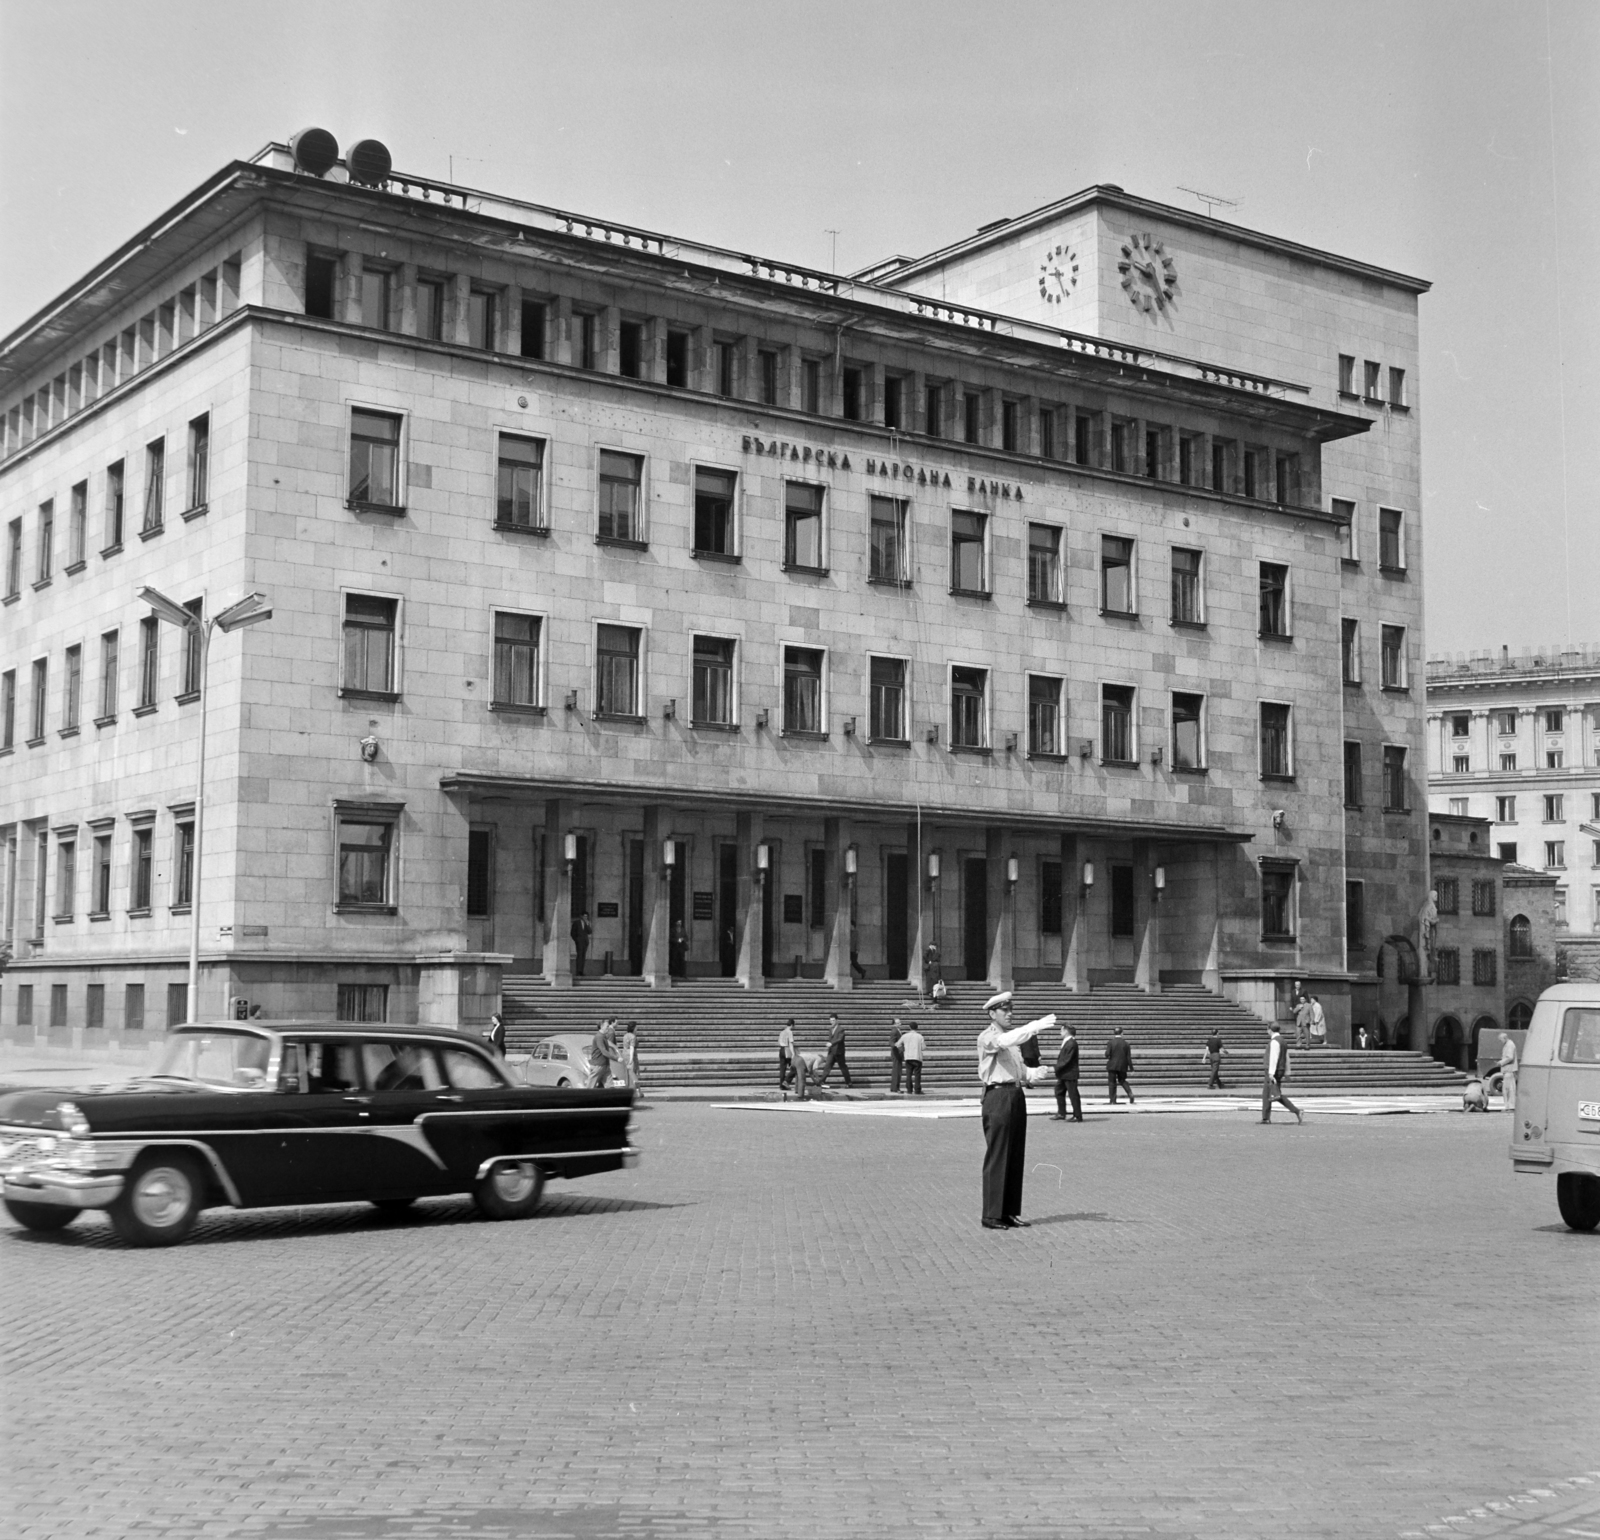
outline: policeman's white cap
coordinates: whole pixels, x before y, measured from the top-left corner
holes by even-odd
[[[1009,991],[1002,991],[990,997],[986,1002],[984,1008],[986,1012],[990,1012],[1011,1006],[1013,1001],[1013,993]]]

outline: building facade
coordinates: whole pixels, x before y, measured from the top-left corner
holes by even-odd
[[[928,257],[838,277],[412,177],[313,173],[278,145],[224,169],[0,344],[0,506],[9,544],[0,631],[0,848],[10,965],[0,985],[0,1031],[124,1036],[247,1002],[268,1013],[473,1023],[493,1009],[503,971],[673,976],[918,978],[933,946],[948,977],[1207,984],[1272,1017],[1297,979],[1315,981],[1339,1042],[1354,1020],[1410,1019],[1406,966],[1428,880],[1421,759],[1417,280],[1097,187]],[[138,597],[146,585],[206,618],[259,591],[274,617],[237,634],[180,631]],[[183,990],[193,904],[200,904],[201,996]],[[203,809],[196,809],[202,712],[208,744]]]

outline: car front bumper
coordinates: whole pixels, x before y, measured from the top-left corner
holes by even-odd
[[[23,1202],[59,1205],[79,1209],[103,1208],[115,1201],[123,1189],[124,1179],[122,1174],[82,1173],[38,1167],[19,1167],[3,1172],[3,1197]]]

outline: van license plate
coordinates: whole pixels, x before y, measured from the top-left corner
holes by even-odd
[[[1578,1103],[1578,1119],[1583,1120],[1589,1120],[1600,1121],[1600,1102],[1587,1101]]]

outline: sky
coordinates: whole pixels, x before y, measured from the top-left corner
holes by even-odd
[[[1101,0],[834,0],[495,2],[488,0],[277,0],[267,9],[227,0],[0,0],[0,336],[223,164],[310,124],[388,144],[398,169],[812,266],[851,271],[893,252],[920,253],[1099,181],[1188,208],[1193,187],[1238,204],[1218,212],[1246,226],[1433,281],[1421,303],[1425,593],[1429,653],[1600,642],[1600,4],[1592,0],[1340,0],[1203,0],[1110,5]]]

